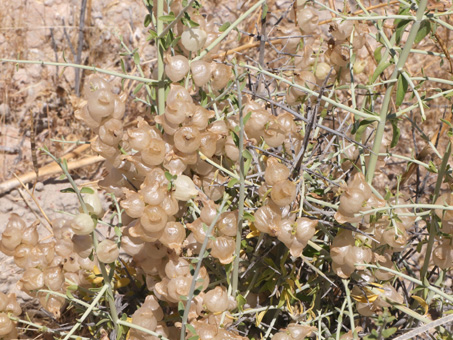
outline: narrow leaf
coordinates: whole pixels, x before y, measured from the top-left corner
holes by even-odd
[[[420,42],[430,33],[431,29],[431,24],[429,20],[425,20],[421,22],[420,27],[417,33],[414,44],[418,44]]]
[[[392,140],[390,146],[391,148],[395,147],[398,143],[400,136],[400,130],[397,124],[398,124],[398,120],[394,119],[395,120],[391,120],[392,127],[393,131]]]
[[[400,106],[403,103],[404,97],[407,92],[408,87],[408,83],[406,79],[403,74],[400,74],[398,77],[396,93],[396,106]]]

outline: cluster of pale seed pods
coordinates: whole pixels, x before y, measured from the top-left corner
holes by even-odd
[[[5,231],[2,235],[1,243],[1,251],[8,255],[13,256],[15,264],[24,270],[21,278],[18,283],[18,287],[32,297],[38,298],[42,307],[58,318],[66,303],[64,298],[40,290],[48,290],[64,294],[69,285],[74,284],[81,286],[91,286],[86,274],[93,271],[95,263],[88,258],[91,252],[91,240],[89,235],[79,236],[73,232],[74,221],[69,221],[62,219],[52,220],[53,234],[52,238],[41,240],[36,229],[36,225],[26,226],[24,221],[14,213],[10,218]]]
[[[15,294],[11,293],[7,295],[0,292],[0,338],[4,340],[10,340],[18,338],[18,333],[17,326],[16,322],[12,321],[8,314],[18,317],[22,312],[22,310],[16,298]]]

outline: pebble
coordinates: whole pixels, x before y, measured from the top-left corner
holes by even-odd
[[[35,190],[39,192],[43,190],[44,188],[44,184],[41,182],[37,182],[35,188]]]

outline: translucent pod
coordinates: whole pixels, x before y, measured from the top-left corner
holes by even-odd
[[[270,234],[272,236],[276,236],[280,230],[281,216],[281,212],[276,210],[272,208],[268,205],[264,205],[257,210],[254,215],[255,220],[254,225],[259,231]]]
[[[231,79],[232,75],[231,67],[227,65],[223,64],[213,63],[211,75],[211,86],[214,91],[218,91],[225,87]]]
[[[318,224],[318,220],[308,219],[310,218],[301,217],[303,218],[298,218],[296,221],[296,237],[298,241],[305,244],[315,235],[316,231],[316,227]]]
[[[141,152],[141,160],[148,166],[156,166],[161,164],[164,160],[166,154],[166,150],[165,143],[163,140],[155,138],[151,138],[148,144]]]
[[[265,127],[263,136],[265,143],[271,147],[278,147],[282,145],[287,133],[284,130],[280,124],[277,119],[271,119]]]
[[[226,212],[222,213],[217,223],[217,228],[219,232],[223,235],[232,237],[236,236],[238,223],[237,216],[238,218],[238,211],[236,210],[234,211]]]
[[[185,296],[187,299],[187,296],[190,290],[190,286],[192,281],[192,278],[187,276],[179,276],[177,277],[171,278],[169,282],[167,287],[168,295],[170,299],[170,301],[176,302],[178,301],[182,301]]]
[[[78,254],[79,256],[83,258],[87,258],[91,253],[92,249],[92,239],[91,235],[73,235],[72,238],[74,252]]]
[[[215,238],[215,240],[211,242],[211,255],[219,260],[223,264],[228,264],[232,262],[234,258],[235,246],[235,242],[232,238],[224,236],[220,236]]]
[[[278,182],[274,184],[272,188],[271,195],[272,201],[276,204],[281,207],[288,205],[295,201],[296,195],[296,184],[289,180],[284,180]]]
[[[297,20],[299,27],[303,32],[305,34],[309,34],[314,33],[318,26],[319,17],[318,13],[315,9],[308,7],[303,8],[297,11]]]
[[[207,37],[206,33],[203,29],[199,28],[188,28],[184,30],[184,31],[181,35],[181,43],[186,50],[193,52],[200,50],[204,45],[206,41]]]
[[[105,239],[98,244],[97,251],[97,256],[99,260],[100,261],[104,263],[110,263],[114,262],[118,259],[119,255],[119,249],[117,243],[111,240],[107,239]]]
[[[211,65],[207,62],[202,60],[198,60],[191,63],[190,67],[192,75],[192,78],[196,86],[202,87],[203,86],[210,80],[211,76]]]
[[[108,145],[116,147],[122,139],[123,135],[123,124],[121,120],[117,119],[110,119],[100,124],[99,131],[99,137],[102,142]]]
[[[57,291],[61,289],[65,281],[65,278],[62,270],[60,266],[57,266],[53,267],[49,267],[45,269],[44,269],[43,273],[44,279],[44,283],[50,290]]]
[[[217,286],[213,289],[205,293],[203,300],[204,305],[205,305],[207,310],[212,313],[219,313],[223,312],[227,310],[229,304],[228,297],[228,293],[224,287]]]
[[[140,223],[144,230],[151,233],[161,231],[165,226],[167,222],[168,217],[164,210],[159,206],[155,206],[147,205],[142,216],[140,218]]]
[[[165,72],[168,77],[173,82],[177,82],[181,80],[186,76],[189,71],[189,64],[188,60],[185,56],[179,55],[173,56],[167,55],[165,58]]]
[[[145,205],[144,200],[142,195],[131,190],[124,188],[123,187],[123,191],[125,195],[125,199],[123,199],[120,203],[121,207],[126,210],[125,211],[127,215],[133,218],[140,218],[144,211]]]
[[[290,171],[286,166],[279,162],[277,158],[273,157],[269,157],[267,161],[267,166],[265,172],[264,179],[265,177],[266,184],[272,186],[279,182],[286,180],[289,176],[290,175]]]
[[[74,218],[71,223],[71,227],[75,235],[87,235],[93,232],[95,228],[95,224],[92,218],[89,214],[83,213],[78,213]]]
[[[7,335],[13,331],[15,327],[14,323],[11,320],[6,313],[1,312],[0,315],[0,336],[2,337]]]
[[[173,197],[178,200],[183,201],[187,201],[197,196],[198,195],[198,191],[195,186],[191,178],[185,175],[179,175],[173,183],[174,187]]]
[[[201,144],[201,137],[198,129],[192,126],[185,126],[180,128],[175,132],[174,137],[174,144],[176,148],[180,151],[184,153],[192,153],[198,151]]]
[[[186,260],[182,258],[177,256],[172,256],[166,264],[165,267],[165,273],[167,277],[171,279],[180,276],[187,276],[190,272],[190,263]]]

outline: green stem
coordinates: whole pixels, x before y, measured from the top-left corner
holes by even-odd
[[[119,321],[118,319],[118,324],[131,328],[138,330],[147,334],[152,335],[156,337],[161,340],[170,340],[160,334],[145,328],[126,321],[120,319]]]
[[[99,292],[96,297],[90,305],[90,306],[76,323],[70,331],[68,332],[63,340],[65,340],[69,339],[72,335],[80,326],[83,322],[90,314],[109,287],[109,285],[105,284]]]
[[[429,227],[429,235],[426,253],[423,264],[420,274],[420,277],[423,281],[425,278],[427,273],[432,251],[434,245],[436,234],[436,217],[432,216]],[[441,186],[443,182],[451,152],[451,143],[448,143],[438,174],[438,176],[432,200],[434,204],[438,197],[440,192]]]
[[[210,236],[214,227],[216,224],[228,199],[228,195],[225,195],[220,206],[218,210],[215,218],[211,224],[206,232],[205,238],[203,243],[200,249],[200,252],[198,258],[197,265],[194,272],[190,288],[187,298],[187,302],[185,307],[183,316],[181,324],[182,324],[180,336],[180,340],[185,340],[185,329],[187,322],[191,304],[196,286],[197,282],[197,278],[202,264],[202,261],[206,254],[205,254]]]
[[[262,68],[244,64],[240,64],[239,66],[245,68],[257,71],[270,77],[276,79],[280,81],[296,88],[309,94],[314,96],[319,97],[319,93],[316,92],[305,87],[299,85],[287,79],[262,69]],[[365,118],[374,121],[379,121],[380,118],[374,115],[362,112],[358,110],[351,108],[348,106],[340,103],[330,98],[325,96],[321,96],[320,99],[334,106],[344,110],[362,118]]]
[[[373,180],[379,152],[382,143],[389,106],[393,91],[394,85],[396,83],[390,83],[387,88],[381,107],[379,119],[373,146],[368,165],[366,176],[367,182],[371,183]],[[390,78],[392,80],[397,79],[398,75],[403,71],[403,68],[409,56],[413,44],[421,24],[427,4],[427,0],[421,0],[416,15],[416,20],[413,24],[404,47],[399,57],[399,59]]]
[[[250,9],[245,12],[233,23],[216,39],[207,47],[200,53],[200,55],[193,59],[191,60],[194,61],[199,60],[201,59],[220,43],[224,38],[228,36],[233,29],[234,29],[243,21],[254,11],[260,7],[262,3],[263,3],[267,0],[260,0],[255,4],[250,8]]]
[[[45,61],[33,60],[20,60],[8,59],[0,58],[0,62],[8,62],[20,64],[36,64],[50,66],[55,66],[70,67],[82,69],[89,70],[99,73],[107,74],[125,79],[129,79],[139,81],[145,83],[156,83],[157,81],[152,79],[141,77],[128,75],[121,73],[113,71],[106,70],[92,66],[80,65],[79,64],[63,63]]]
[[[354,314],[353,312],[352,305],[351,294],[348,286],[349,282],[349,280],[343,279],[342,281],[345,288],[346,298],[346,302],[347,300],[349,314],[350,322],[351,325],[350,325],[354,340],[355,339],[357,339],[357,334],[355,330]]]
[[[242,237],[242,233],[244,210],[245,188],[244,159],[244,127],[242,103],[242,97],[238,75],[237,65],[235,65],[235,69],[236,83],[238,94],[237,99],[238,103],[239,117],[239,155],[240,155],[239,162],[240,170],[239,177],[240,187],[239,191],[238,214],[238,222],[236,236],[236,244],[235,255],[233,264],[232,279],[232,296],[236,298],[238,286],[239,274],[239,266],[241,245]]]
[[[158,87],[157,94],[157,114],[162,115],[165,109],[165,101],[164,64],[164,53],[163,42],[161,37],[163,30],[163,21],[159,19],[163,16],[164,12],[163,8],[164,6],[164,0],[157,0],[157,21],[156,32],[158,36],[156,39],[157,53],[157,67],[158,65],[157,74]]]

